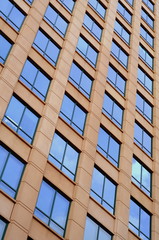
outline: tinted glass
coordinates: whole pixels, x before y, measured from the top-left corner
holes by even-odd
[[[7,57],[11,49],[12,45],[4,36],[0,34],[0,63],[4,64]]]
[[[4,235],[6,230],[7,224],[7,222],[3,219],[0,217],[0,239],[3,240]]]
[[[73,11],[74,3],[75,5],[75,0],[68,0],[70,1],[66,0],[59,0],[57,1],[61,2],[64,6],[65,7],[71,12]]]
[[[127,68],[128,66],[128,54],[124,52],[124,50],[118,45],[114,42],[112,42],[112,45],[111,52],[122,65]]]
[[[146,73],[145,71],[144,73],[144,69],[143,71],[139,66],[138,69],[138,80],[152,95],[153,91],[153,81]]]
[[[130,33],[126,30],[124,26],[122,26],[122,24],[116,20],[115,23],[115,28],[114,28],[117,33],[121,36],[124,41],[127,41],[125,42],[129,44],[130,42]]]
[[[118,3],[118,8],[117,9],[120,14],[125,18],[126,21],[127,19],[128,23],[130,23],[131,25],[132,20],[132,16],[130,12],[129,14],[129,12],[124,5],[119,2]]]
[[[140,28],[140,35],[145,39],[148,44],[152,47],[154,46],[154,39],[146,29],[142,26]]]
[[[149,0],[142,0],[147,6],[151,11],[154,11],[154,4]]]
[[[141,16],[145,21],[151,28],[154,28],[154,19],[151,18],[147,12],[143,9],[141,11]]]
[[[89,0],[89,3],[100,16],[104,19],[105,17],[106,12],[106,8],[104,7],[100,1],[96,0]]]
[[[137,92],[136,101],[136,106],[137,108],[140,112],[148,121],[152,122],[152,105],[148,103],[148,102],[143,96],[138,93]]]
[[[153,63],[154,59],[153,56],[151,56],[149,52],[141,45],[139,47],[139,55],[150,68],[153,69]]]

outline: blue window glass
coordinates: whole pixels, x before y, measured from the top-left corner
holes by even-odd
[[[89,216],[88,218],[87,216],[86,221],[84,236],[84,240],[112,240],[112,234],[107,231],[107,230],[100,226],[97,222],[93,221]]]
[[[103,113],[104,113],[120,128],[122,128],[123,112],[123,110],[116,101],[116,100],[113,99],[109,94],[105,93],[104,98],[103,108],[102,109]]]
[[[0,216],[0,239],[3,240],[4,238],[5,233],[8,223],[7,221]]]
[[[140,28],[140,34],[148,44],[152,47],[154,47],[154,39],[148,31],[141,25]]]
[[[55,133],[54,136],[50,150],[49,157],[48,156],[49,161],[50,161],[61,170],[68,176],[73,180],[75,180],[75,178],[77,167],[79,155],[79,153],[75,148],[71,146],[69,142],[62,138],[59,134]]]
[[[64,96],[60,112],[60,116],[68,123],[78,132],[83,135],[84,131],[84,129],[86,118],[86,112],[75,102],[66,95],[64,95]]]
[[[97,60],[98,54],[97,50],[95,50],[93,46],[82,37],[79,37],[78,44],[77,43],[77,48],[76,48],[79,53],[82,54],[82,55],[89,63],[95,67],[96,67]]]
[[[137,93],[136,98],[136,107],[139,112],[150,122],[152,122],[152,112],[153,108],[152,106],[141,94]]]
[[[44,18],[58,33],[64,37],[68,26],[68,22],[67,21],[57,10],[52,7],[53,6],[48,5],[48,6],[45,13]]]
[[[126,85],[126,81],[124,77],[118,72],[118,70],[113,67],[114,66],[109,65],[108,70],[108,74],[107,79],[120,94],[124,96],[125,94]]]
[[[141,11],[141,16],[144,21],[153,29],[154,27],[154,19],[152,19],[152,18],[143,8]]]
[[[89,31],[94,37],[95,35],[95,38],[99,41],[101,40],[102,30],[102,29],[96,21],[87,13],[86,12],[84,19],[84,25]]]
[[[126,0],[126,2],[127,2],[132,6],[133,6],[134,0]]]
[[[43,100],[45,100],[48,90],[50,83],[50,79],[44,74],[40,68],[29,60],[27,60],[24,66],[20,76],[20,80],[25,83],[25,85],[29,88],[39,97]]]
[[[128,44],[130,44],[130,34],[126,29],[120,22],[116,20],[115,23],[115,28],[114,29],[117,34],[120,35],[121,38]]]
[[[4,122],[22,137],[27,141],[27,142],[32,143],[37,125],[38,123],[39,117],[34,113],[23,103],[15,97],[13,96],[11,99],[5,114],[3,121]]]
[[[15,198],[20,182],[24,168],[24,164],[13,154],[1,145],[0,146],[0,189],[1,189],[9,195],[14,198]]]
[[[142,0],[146,5],[153,13],[154,10],[154,3],[152,1],[148,0]]]
[[[128,67],[128,55],[117,43],[113,41],[112,44],[111,52],[116,59],[126,68]]]
[[[70,1],[66,0],[59,0],[57,1],[61,2],[68,11],[72,12],[75,4],[75,0],[68,0]]]
[[[118,2],[118,6],[117,9],[118,11],[129,24],[131,24],[132,20],[132,15],[131,14],[124,5],[120,2]]]
[[[84,94],[87,98],[91,98],[90,97],[92,86],[93,81],[92,81],[91,77],[88,76],[84,70],[85,69],[83,69],[75,63],[73,61],[69,77],[69,81],[70,81]]]
[[[57,62],[60,51],[60,47],[55,43],[53,41],[50,37],[46,35],[43,31],[39,30],[34,41],[33,45],[45,58],[55,66]]]
[[[138,204],[133,200],[131,200],[130,203],[130,207],[129,224],[129,228],[138,235],[141,239],[146,240],[150,240],[151,238],[151,216],[142,206]]]
[[[33,0],[25,0],[27,3],[31,5],[33,2]]]
[[[0,33],[0,63],[4,64],[6,59],[7,59],[7,57],[10,51],[13,44],[6,38]]]
[[[150,156],[152,156],[152,136],[142,127],[137,123],[135,123],[135,127],[134,140],[137,145]]]
[[[1,0],[0,9],[0,16],[2,16],[15,30],[19,31],[23,22],[25,18],[25,14],[23,13],[15,3],[9,0]]]
[[[104,174],[96,168],[94,168],[94,170],[92,180],[91,192],[90,195],[106,208],[109,211],[113,214],[115,209],[115,203],[116,189],[116,185]]]
[[[151,196],[151,172],[144,167],[143,164],[140,163],[137,159],[133,157],[132,164],[132,181],[140,188],[149,196]]]
[[[43,181],[41,185],[41,186],[34,214],[56,232],[62,236],[64,236],[65,232],[68,214],[70,205],[70,201],[66,198],[54,188],[44,181]]]
[[[116,166],[118,166],[120,150],[120,143],[115,140],[110,133],[107,132],[101,127],[99,131],[98,138],[97,150],[102,154]]]
[[[147,74],[144,70],[139,67],[138,68],[138,80],[152,95],[153,91],[153,81]]]
[[[153,69],[153,66],[154,58],[141,44],[139,47],[139,55],[150,68]]]
[[[89,0],[89,4],[92,8],[93,6],[93,8],[104,20],[106,13],[106,9],[104,5],[103,7],[103,4],[98,0]]]

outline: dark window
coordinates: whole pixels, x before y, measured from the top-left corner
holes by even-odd
[[[5,114],[3,121],[16,132],[27,141],[27,142],[32,143],[37,125],[38,123],[39,117],[34,113],[23,103],[15,97],[13,96],[11,99]]]
[[[127,53],[120,47],[122,46],[120,46],[115,42],[113,40],[112,45],[111,52],[120,63],[126,68],[128,67],[128,57],[129,57]]]
[[[86,222],[84,236],[84,240],[112,240],[112,234],[110,234],[107,230],[102,227],[97,223],[94,221],[89,217],[87,217],[86,220]]]
[[[116,20],[115,23],[115,29],[114,27],[115,32],[117,32],[127,44],[130,44],[130,34],[126,29],[120,22]]]
[[[12,45],[13,44],[9,41],[0,33],[0,63],[4,64],[6,59],[7,59],[7,57],[11,49]]]
[[[125,95],[126,81],[122,75],[113,67],[110,65],[109,64],[108,73],[107,80],[116,88],[118,92],[124,96]]]
[[[57,62],[60,51],[60,47],[55,44],[52,39],[43,32],[40,30],[39,30],[34,41],[33,45],[45,58],[55,66]]]
[[[54,188],[44,181],[43,181],[41,185],[41,186],[34,214],[56,232],[62,236],[64,236],[65,232],[68,214],[69,211],[70,201],[66,198]]]
[[[154,58],[141,44],[139,47],[139,55],[150,68],[153,69],[153,66]]]
[[[154,45],[154,39],[148,31],[141,25],[140,30],[140,35],[145,39],[143,40],[147,40],[146,41],[152,48]]]
[[[25,0],[27,3],[31,5],[33,2],[33,0]]]
[[[81,134],[83,135],[84,131],[84,129],[86,118],[86,112],[75,102],[66,95],[64,95],[64,96],[60,112],[60,116],[67,122],[76,130]]]
[[[123,112],[123,110],[116,101],[116,100],[113,99],[109,94],[105,93],[104,98],[103,108],[102,109],[103,113],[105,113],[118,127],[122,128]]]
[[[0,189],[1,189],[9,195],[14,198],[15,198],[20,182],[24,168],[24,164],[13,154],[1,145],[0,146]]]
[[[141,114],[150,122],[152,122],[152,114],[153,108],[152,106],[141,94],[137,93],[136,98],[136,107]]]
[[[140,188],[149,196],[151,196],[151,172],[144,167],[137,159],[133,157],[132,164],[132,181]]]
[[[19,31],[23,22],[25,18],[25,15],[17,6],[16,4],[9,0],[1,0],[0,9],[0,16],[2,16],[15,30]]]
[[[78,160],[79,156],[79,152],[72,147],[69,143],[68,141],[64,140],[61,136],[56,133],[55,133],[50,150],[49,156],[48,159],[56,166],[61,170],[73,180],[75,180],[75,176],[77,168]]]
[[[144,150],[142,151],[144,151],[150,156],[152,156],[152,136],[142,127],[137,123],[135,123],[135,127],[134,140],[137,145],[140,145],[138,146]]]
[[[122,15],[127,22],[131,24],[132,20],[132,15],[131,14],[122,3],[118,2],[118,9],[117,7],[118,12]]]
[[[90,97],[92,86],[93,81],[92,81],[91,77],[88,76],[84,70],[75,63],[73,61],[69,77],[69,81],[70,81],[83,93],[86,97],[90,98]]]
[[[129,224],[129,228],[134,232],[142,239],[146,240],[150,240],[151,238],[151,215],[140,205],[135,202],[136,201],[131,200],[130,203],[130,209]]]
[[[154,3],[152,1],[148,0],[142,0],[147,6],[151,11],[154,11]]]
[[[68,0],[70,1],[66,0],[57,0],[63,4],[66,9],[67,7],[67,11],[68,9],[71,13],[72,12],[75,4],[75,0]]]
[[[138,80],[152,95],[153,91],[153,80],[146,74],[144,70],[142,70],[139,66],[138,69]]]
[[[102,29],[99,25],[90,15],[86,13],[84,19],[84,25],[89,31],[94,37],[95,35],[95,38],[99,41],[101,40],[102,30]]]
[[[143,8],[141,11],[141,16],[144,21],[153,29],[154,27],[154,19],[152,19],[152,18]]]
[[[44,18],[58,33],[64,37],[68,26],[68,21],[66,20],[65,19],[58,11],[49,5],[48,6],[45,13]]]
[[[126,2],[128,2],[132,7],[133,5],[134,0],[126,0]]]
[[[96,0],[89,0],[89,5],[91,5],[96,12],[104,19],[105,18],[106,10],[105,6],[103,6],[103,5],[100,1]]]
[[[27,87],[28,87],[39,97],[43,100],[45,100],[48,90],[50,83],[50,79],[44,74],[40,68],[29,60],[27,60],[23,68],[22,72],[20,76],[20,80],[25,83]]]
[[[116,166],[118,166],[120,150],[120,143],[115,140],[110,133],[107,132],[101,127],[99,131],[98,138],[97,150],[113,163]]]
[[[77,50],[89,63],[95,67],[96,67],[96,65],[98,54],[97,50],[95,50],[93,46],[82,37],[79,37],[79,38],[77,46]]]
[[[7,221],[0,216],[0,239],[3,240],[4,238],[4,237],[8,223]]]
[[[116,186],[108,177],[98,170],[99,169],[94,168],[94,170],[92,180],[91,193],[90,193],[93,198],[94,198],[108,210],[112,213],[114,213],[115,205],[116,187]]]

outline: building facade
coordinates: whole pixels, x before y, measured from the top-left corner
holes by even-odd
[[[159,234],[159,80],[159,0],[28,0],[0,0],[0,156],[0,239],[9,240],[63,240],[159,240]]]

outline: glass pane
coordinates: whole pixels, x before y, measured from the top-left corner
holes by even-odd
[[[107,203],[108,203],[114,208],[115,197],[115,193],[116,187],[109,179],[105,179],[104,193],[103,197]]]
[[[140,229],[142,233],[143,233],[148,237],[150,237],[150,215],[143,210],[141,208],[141,216]]]
[[[64,156],[65,146],[66,148],[66,143],[61,137],[56,134],[55,133],[54,137],[50,151],[50,154],[56,159],[61,162],[62,162]]]
[[[98,227],[96,223],[89,218],[87,216],[85,229],[84,236],[84,240],[90,240],[88,239],[93,240],[97,240],[97,235]]]
[[[101,128],[100,128],[98,136],[98,145],[104,150],[105,150],[106,153],[108,150],[108,141],[109,137],[107,133]]]
[[[78,49],[83,53],[81,54],[86,55],[88,45],[85,41],[85,40],[80,37],[78,41],[77,49]]]
[[[101,174],[95,167],[94,169],[92,181],[92,185],[91,189],[101,197],[102,197],[103,187],[104,182],[104,178],[103,174]]]
[[[14,7],[11,12],[9,17],[10,19],[14,24],[13,26],[16,26],[16,29],[19,30],[19,28],[20,28],[25,17],[23,13],[19,11],[16,7]]]
[[[74,107],[74,102],[65,95],[62,103],[61,112],[62,113],[68,117],[70,121],[72,118]]]
[[[119,147],[120,149],[119,143],[117,143],[111,136],[109,146],[109,155],[112,159],[113,158],[114,161],[118,162],[119,154]],[[113,164],[117,165],[118,164],[113,162]]]
[[[3,170],[4,166],[4,165],[8,156],[8,151],[4,148],[1,146],[0,147],[0,176]]]
[[[130,215],[129,220],[131,224],[132,224],[137,228],[139,228],[139,207],[135,202],[131,200],[130,205]]]
[[[132,176],[137,180],[138,180],[139,183],[141,179],[141,164],[138,163],[140,162],[138,162],[133,158],[132,172]]]
[[[2,238],[5,231],[6,225],[6,224],[1,218],[0,221],[0,239],[4,239]]]
[[[151,176],[150,172],[148,172],[143,166],[142,171],[142,183],[150,192],[151,188]]]
[[[41,50],[43,51],[40,51],[43,55],[43,52],[45,52],[46,47],[48,42],[48,38],[39,30],[34,41],[34,45],[35,43],[34,47],[36,45],[39,47],[38,49],[38,51],[40,47]]]
[[[111,240],[112,238],[112,236],[105,231],[105,230],[100,227],[99,230],[98,240]]]
[[[73,123],[74,123],[79,127],[81,131],[83,131],[85,123],[86,115],[86,113],[77,106],[76,106],[73,117]]]
[[[1,34],[0,37],[0,62],[3,63],[4,63],[4,62],[6,59],[9,52],[11,48],[11,43],[9,43]]]
[[[65,167],[66,167],[72,172],[75,174],[76,168],[77,167],[78,155],[79,155],[78,152],[75,151],[71,146],[67,144],[65,155],[64,159],[64,163]]]

